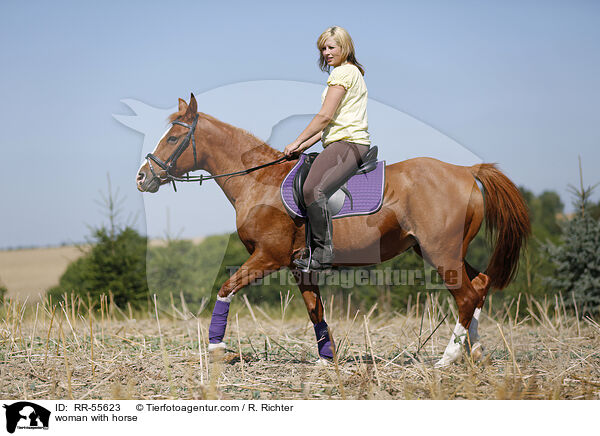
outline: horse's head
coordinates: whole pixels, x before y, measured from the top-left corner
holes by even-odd
[[[196,124],[198,120],[197,103],[193,93],[188,104],[180,98],[178,112],[170,116],[171,126],[159,141],[154,151],[146,156],[146,161],[139,169],[136,180],[138,191],[156,193],[161,185],[198,168],[198,159],[195,136]]]

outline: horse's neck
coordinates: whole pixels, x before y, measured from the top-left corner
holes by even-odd
[[[248,132],[222,122],[211,117],[205,117],[210,125],[210,131],[208,135],[204,136],[205,161],[204,169],[212,175],[217,175],[235,172],[251,168],[278,159],[283,154],[275,150]],[[238,198],[245,198],[245,193],[256,187],[254,183],[249,183],[248,176],[242,175],[230,177],[222,177],[214,179],[234,206]]]

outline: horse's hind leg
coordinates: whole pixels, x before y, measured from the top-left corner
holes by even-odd
[[[490,286],[490,280],[488,276],[477,271],[466,262],[463,262],[460,273],[461,279],[459,285],[448,281],[457,275],[456,270],[452,270],[451,277],[445,277],[444,281],[455,299],[459,310],[459,317],[450,340],[444,352],[442,359],[436,363],[436,367],[446,366],[460,358],[462,346],[466,345],[467,351],[471,353],[474,359],[480,359],[482,352],[482,347],[479,341],[478,325],[480,313]]]
[[[438,271],[442,277],[446,286],[454,297],[458,308],[459,318],[454,328],[452,335],[441,359],[436,363],[435,367],[441,367],[446,366],[460,359],[462,352],[462,348],[465,344],[469,335],[468,330],[470,326],[476,307],[480,300],[479,295],[472,285],[467,274],[465,266],[461,263],[460,267],[453,266],[447,269],[442,266],[438,266]]]
[[[469,328],[470,353],[475,361],[482,357],[483,348],[480,342],[480,337],[478,332],[479,318],[480,314],[490,287],[490,278],[485,274],[477,270],[465,261],[466,271],[473,287],[479,295],[479,301],[475,309]]]
[[[319,273],[306,273],[299,270],[294,270],[293,274],[297,284],[302,294],[310,318],[313,324],[317,341],[319,356],[324,359],[330,360],[333,359],[334,342],[329,332],[328,326],[324,319],[324,314],[317,277]]]
[[[475,270],[461,260],[456,260],[460,255],[460,250],[442,249],[438,246],[431,244],[426,250],[423,245],[414,247],[415,252],[426,259],[430,264],[436,267],[444,283],[455,299],[459,312],[459,318],[453,330],[452,335],[442,358],[436,363],[436,367],[446,366],[460,358],[462,353],[462,347],[471,333],[471,328],[476,310],[478,319],[479,314],[477,308],[481,308],[486,297],[480,290],[484,279],[473,276],[477,287],[473,285],[469,272],[475,272]],[[477,320],[472,330],[477,334]],[[448,248],[458,244],[447,243]]]

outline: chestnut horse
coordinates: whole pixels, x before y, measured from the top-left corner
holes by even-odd
[[[531,230],[526,204],[515,185],[492,164],[480,164],[469,167],[453,165],[430,158],[416,158],[386,166],[384,201],[380,211],[370,215],[345,217],[333,221],[334,265],[366,265],[380,263],[412,248],[437,270],[457,304],[459,317],[447,348],[437,366],[444,366],[460,358],[463,346],[475,356],[481,352],[477,327],[479,314],[491,286],[502,290],[516,274],[520,250]],[[196,98],[192,94],[189,104],[180,98],[178,112],[170,116],[172,125],[138,171],[137,186],[141,192],[156,192],[161,185],[194,170],[206,170],[212,175],[235,172],[278,160],[282,161],[246,174],[215,179],[235,209],[237,233],[251,256],[219,289],[209,332],[210,349],[222,347],[230,301],[234,294],[253,281],[285,267],[292,270],[315,328],[320,357],[330,358],[334,347],[325,322],[319,288],[309,273],[298,271],[292,261],[301,255],[305,245],[304,220],[291,218],[284,207],[280,195],[280,185],[297,160],[285,161],[282,154],[248,132],[198,112]],[[485,272],[479,271],[465,261],[468,245],[478,232],[484,218],[494,240],[494,250]],[[486,194],[485,201],[475,180],[480,180]]]

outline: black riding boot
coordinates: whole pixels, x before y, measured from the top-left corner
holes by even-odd
[[[293,260],[296,265],[306,271],[311,270],[322,270],[331,268],[333,258],[332,227],[331,218],[327,209],[327,199],[323,198],[315,201],[307,206],[306,212],[307,216],[307,221],[308,235],[307,239],[310,243],[308,258]]]

